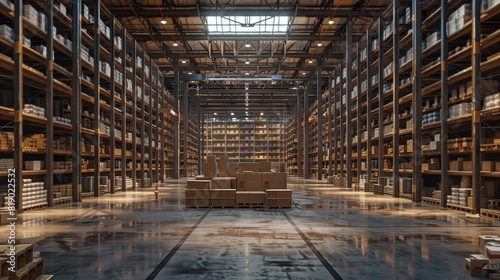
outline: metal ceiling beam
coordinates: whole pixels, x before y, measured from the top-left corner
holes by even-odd
[[[287,36],[286,34],[278,35],[268,35],[264,34],[250,35],[218,35],[196,34],[185,35],[173,33],[169,34],[157,34],[153,35],[154,40],[159,41],[207,41],[205,40],[216,41],[286,41],[331,41],[342,40],[345,36],[342,34],[320,34],[316,35],[308,34],[291,34]],[[151,41],[151,37],[150,34],[141,32],[131,33],[131,34],[138,42]],[[363,36],[363,33],[358,33],[357,36]]]
[[[387,7],[385,6],[368,6],[364,7],[360,10],[353,10],[354,7],[339,7],[319,10],[318,7],[298,7],[297,11],[294,7],[281,7],[276,9],[250,7],[227,8],[223,9],[215,9],[211,7],[200,7],[199,10],[196,6],[186,7],[177,7],[177,9],[167,9],[164,7],[143,7],[135,11],[129,7],[121,6],[108,7],[111,13],[118,17],[132,17],[137,15],[142,17],[153,18],[160,18],[165,17],[169,18],[186,17],[229,16],[285,16],[308,17],[331,17],[340,18],[347,17],[348,12],[352,11],[354,17],[373,17],[380,16]]]
[[[298,67],[290,66],[275,66],[257,65],[253,65],[248,65],[234,66],[226,66],[228,67],[220,66],[218,68],[219,71],[227,71],[236,72],[236,70],[243,71],[249,70],[250,71],[254,71],[258,68],[259,72],[274,71],[295,71]],[[179,71],[192,72],[195,70],[200,71],[213,71],[213,65],[198,65],[191,67],[179,67]],[[159,66],[162,71],[169,71],[174,70],[170,64],[160,64]],[[299,71],[306,71],[308,72],[317,70],[316,67],[310,67],[301,67]],[[323,67],[323,71],[329,71],[335,68],[333,65]]]
[[[243,58],[264,59],[271,58],[271,54],[241,54],[235,55],[232,53],[213,53],[211,54],[207,52],[189,53],[170,53],[166,54],[162,52],[148,52],[148,56],[152,59],[165,58],[165,56],[172,58],[181,58],[185,59],[198,58],[225,58],[232,59]],[[328,53],[322,54],[300,53],[287,53],[286,56],[287,58],[302,58],[307,59],[334,58],[338,58],[340,59],[344,57],[344,53]],[[285,56],[283,53],[274,53],[272,58],[284,58]]]

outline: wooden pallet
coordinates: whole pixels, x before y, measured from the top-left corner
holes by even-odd
[[[49,206],[48,205],[47,203],[43,203],[43,204],[36,205],[34,206],[30,206],[22,209],[25,211],[28,210],[32,210],[45,208]]]
[[[448,148],[448,151],[451,152],[460,152],[471,151],[472,149],[472,147],[471,146],[468,146],[464,147],[458,147]]]
[[[54,198],[53,201],[55,205],[69,203],[73,202],[72,201],[72,197],[68,196],[66,196],[64,197]]]
[[[264,203],[236,203],[236,208],[264,208]]]
[[[90,198],[94,197],[94,193],[92,192],[89,192],[85,193],[81,193],[81,197],[84,198]]]
[[[481,216],[493,218],[498,219],[500,219],[500,210],[492,209],[484,209],[484,208],[480,210]]]
[[[457,205],[453,204],[448,204],[447,207],[448,208],[456,210],[470,212],[468,213],[472,212],[472,208],[464,206]]]
[[[440,204],[440,199],[433,198],[427,197],[422,197],[422,201],[429,204],[436,205],[440,205],[441,203]]]

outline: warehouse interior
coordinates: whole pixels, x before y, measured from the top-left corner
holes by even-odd
[[[224,0],[0,0],[0,238],[0,279],[401,279],[500,279],[500,44],[500,1],[392,0]]]

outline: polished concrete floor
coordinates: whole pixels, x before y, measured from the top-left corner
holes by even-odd
[[[166,187],[160,188],[160,204],[151,203],[152,195],[151,189],[87,199],[80,203],[33,211],[20,215],[16,235],[18,242],[31,243],[44,259],[46,274],[54,274],[57,279],[218,279],[335,279],[370,279],[471,279],[464,273],[464,258],[477,251],[477,236],[483,234],[500,234],[500,226],[490,219],[469,218],[463,213],[400,199],[331,187],[325,183],[312,180],[290,179],[289,185],[294,191],[294,204],[292,209],[282,210],[242,209],[186,209],[183,204],[185,180],[170,180]],[[1,227],[0,236],[8,236],[7,227]]]

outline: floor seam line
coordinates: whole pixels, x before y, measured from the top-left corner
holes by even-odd
[[[176,253],[193,232],[210,212],[210,210],[207,210],[204,214],[188,231],[167,255],[156,267],[146,279],[147,280],[152,280],[156,278],[157,276],[170,260]]]
[[[323,256],[319,251],[309,239],[300,229],[287,214],[285,211],[281,210],[282,214],[289,222],[294,228],[313,252],[320,261],[332,276],[335,280],[343,280],[343,279],[338,273]]]

